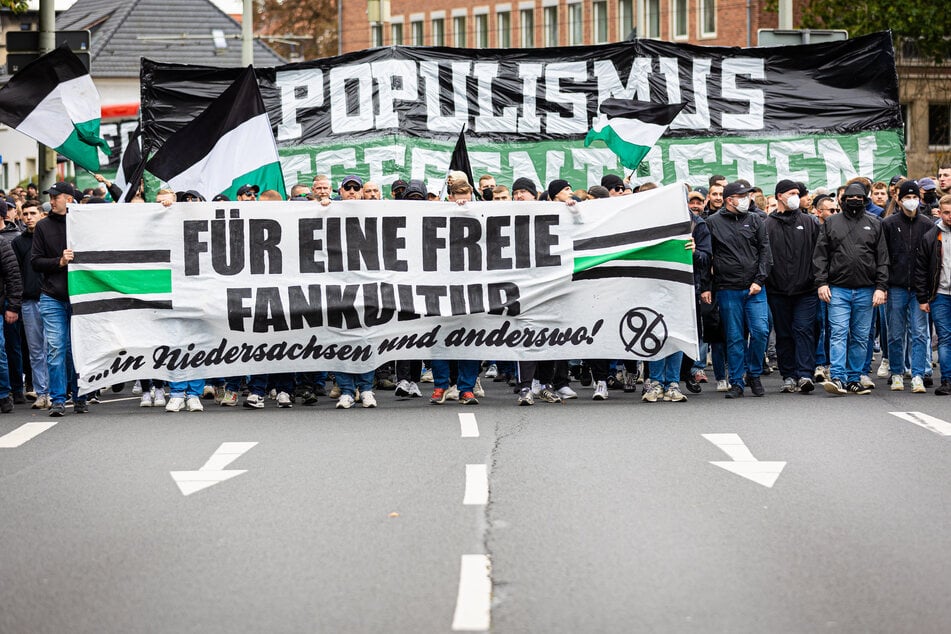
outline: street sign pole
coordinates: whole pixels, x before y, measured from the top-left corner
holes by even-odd
[[[53,50],[55,46],[55,21],[54,0],[40,0],[39,41],[39,47],[40,53],[47,53]],[[56,161],[55,156],[50,160],[48,149],[45,145],[38,143],[38,184],[40,192],[47,191],[55,182],[55,175]]]

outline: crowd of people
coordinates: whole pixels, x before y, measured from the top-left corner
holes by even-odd
[[[642,402],[683,402],[682,382],[689,393],[701,393],[711,364],[717,391],[729,399],[766,394],[760,377],[777,369],[782,378],[781,393],[810,394],[818,384],[831,395],[869,394],[881,377],[891,390],[924,393],[935,383],[932,348],[936,348],[940,373],[935,395],[951,395],[951,247],[942,247],[951,237],[951,166],[941,164],[936,176],[913,180],[897,174],[887,183],[856,176],[833,191],[782,178],[770,194],[746,181],[713,176],[703,185],[685,189],[693,233],[686,247],[692,251],[700,344],[695,360],[679,352],[652,362],[604,359],[528,361],[480,360],[402,360],[365,373],[315,371],[166,382],[143,377],[132,387],[142,407],[163,407],[170,412],[204,410],[203,399],[228,407],[259,409],[272,397],[278,407],[313,405],[327,395],[342,409],[377,406],[377,391],[390,390],[399,398],[422,398],[421,382],[434,383],[429,402],[475,405],[484,395],[481,379],[507,384],[520,407],[579,398],[570,382],[593,388],[592,400],[607,400],[610,390],[641,391]],[[6,220],[0,232],[0,271],[4,319],[0,342],[0,413],[32,400],[32,407],[62,417],[70,400],[75,414],[86,413],[99,394],[80,394],[71,356],[68,272],[74,253],[67,248],[65,215],[69,204],[120,200],[121,190],[99,175],[100,187],[81,192],[61,181],[40,194],[33,183],[0,193]],[[567,180],[555,179],[542,190],[531,178],[517,177],[508,188],[485,174],[473,185],[463,172],[450,172],[446,187],[447,199],[463,205],[470,201],[552,201],[572,206],[583,200],[629,195],[658,186],[651,182],[637,186],[611,173],[589,189],[573,189]],[[289,190],[289,201],[313,200],[329,207],[336,200],[383,200],[384,188],[354,175],[345,176],[335,191],[328,175],[317,175],[311,183],[297,183]],[[440,200],[421,180],[396,180],[389,187],[389,200]],[[237,190],[237,201],[283,200],[281,193],[248,183]],[[165,205],[206,200],[200,192],[160,190],[155,199]],[[881,363],[873,374],[873,355],[880,347]],[[145,202],[140,192],[132,202]]]

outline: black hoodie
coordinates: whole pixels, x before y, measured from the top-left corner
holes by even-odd
[[[774,212],[767,217],[766,225],[773,262],[767,282],[769,294],[796,295],[816,290],[816,286],[812,258],[820,229],[815,217],[803,213],[798,209],[792,211]]]
[[[66,248],[66,218],[65,214],[50,213],[47,217],[39,221],[35,227],[31,256],[31,263],[34,271],[42,274],[41,287],[41,292],[61,301],[69,301],[67,277],[67,267],[59,265],[62,253]]]

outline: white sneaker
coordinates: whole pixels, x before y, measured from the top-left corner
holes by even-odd
[[[186,407],[189,412],[200,412],[204,410],[201,400],[198,396],[189,396],[186,400]]]
[[[173,397],[168,400],[168,404],[164,407],[166,412],[178,412],[182,410],[185,406],[185,399],[182,397]]]
[[[339,397],[335,407],[338,409],[347,409],[351,408],[354,403],[354,399],[351,395],[347,394],[341,394]]]
[[[606,381],[598,381],[596,383],[594,392],[591,400],[598,400],[602,401],[608,399],[608,390],[607,386]]]
[[[211,399],[215,398],[216,394],[215,387],[209,384],[206,384],[203,389],[202,398]]]
[[[718,392],[728,392],[730,387],[728,380],[718,380],[716,390]]]
[[[670,384],[667,390],[664,394],[663,399],[666,402],[685,402],[688,398],[682,393],[678,384]]]
[[[375,408],[377,404],[373,390],[368,390],[361,393],[361,400],[363,408]]]
[[[578,395],[573,389],[568,386],[563,387],[558,389],[557,392],[560,397],[564,400],[577,399]]]
[[[446,390],[445,395],[445,400],[459,400],[460,393],[456,385],[452,385]]]
[[[276,396],[277,403],[280,408],[291,408],[293,404],[292,400],[290,396],[287,392],[281,391]]]
[[[278,394],[276,389],[272,388],[269,392],[268,394],[268,398],[272,400],[276,400]]]
[[[237,393],[229,390],[225,390],[222,395],[221,399],[219,403],[220,406],[234,407],[237,405],[239,398]]]
[[[477,378],[473,389],[473,393],[475,397],[480,398],[485,398],[485,391],[482,386],[479,378]]]
[[[889,362],[887,358],[882,360],[877,372],[877,377],[882,378],[886,378],[889,376],[890,372]]]
[[[870,389],[875,389],[876,386],[873,380],[867,375],[861,375],[859,383],[865,388]]]
[[[31,406],[31,409],[48,409],[50,406],[50,399],[49,395],[38,395],[36,399]]]
[[[912,386],[911,393],[925,393],[926,391],[922,377],[917,375],[912,378],[911,384]]]
[[[487,368],[484,374],[485,378],[490,379],[495,379],[498,375],[498,370],[496,364],[490,364]],[[478,396],[478,394],[475,395]]]
[[[255,409],[259,409],[264,408],[264,404],[265,398],[254,393],[248,395],[243,405],[246,408]]]
[[[432,371],[431,369],[426,369],[421,376],[420,383],[433,383],[434,381]]]
[[[903,377],[899,374],[893,374],[891,380],[890,387],[891,391],[904,391],[904,384]]]
[[[532,394],[537,397],[540,393],[543,386],[539,383],[541,382],[537,379],[533,379],[531,386]]]
[[[405,379],[398,382],[394,392],[394,396],[399,397],[405,398],[410,396],[410,386],[411,382]]]
[[[146,392],[142,394],[140,402],[140,407],[153,407],[153,400],[151,392]]]
[[[144,392],[143,391],[140,380],[136,380],[134,383],[132,390],[132,394],[135,395],[140,395]]]
[[[166,405],[166,396],[164,390],[165,389],[161,387],[154,391],[153,406],[156,407],[162,407]]]
[[[410,396],[418,398],[422,397],[421,391],[417,383],[413,382],[409,382],[409,386],[408,391]]]

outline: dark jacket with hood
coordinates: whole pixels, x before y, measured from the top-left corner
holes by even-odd
[[[9,241],[0,239],[0,271],[2,295],[0,295],[0,306],[5,304],[5,309],[14,312],[19,312],[21,307],[23,288],[17,258]]]
[[[42,274],[41,285],[41,292],[61,301],[69,301],[67,274],[67,267],[60,266],[60,261],[63,251],[66,247],[66,214],[50,213],[47,217],[39,221],[35,226],[31,257],[31,263],[34,271]]]
[[[766,225],[773,262],[767,282],[769,294],[794,295],[815,291],[816,287],[812,258],[820,230],[820,226],[814,217],[797,210],[777,211],[769,215],[766,221]]]
[[[912,289],[914,285],[914,277],[917,256],[925,246],[925,237],[938,231],[930,215],[923,215],[920,211],[911,219],[902,209],[882,221],[882,227],[889,254],[889,274],[888,281],[889,287]]]
[[[843,212],[829,217],[821,227],[813,258],[813,262],[817,287],[825,285],[854,289],[873,286],[878,290],[887,291],[889,258],[880,220],[865,211],[865,200],[857,209],[849,209],[843,204]],[[856,183],[848,186],[843,196],[856,195],[866,196],[863,185]]]
[[[713,290],[727,289],[734,290],[748,289],[754,282],[760,286],[764,286],[773,262],[764,220],[758,214],[747,212],[731,212],[724,206],[721,210],[705,219],[711,235],[713,256]]]

